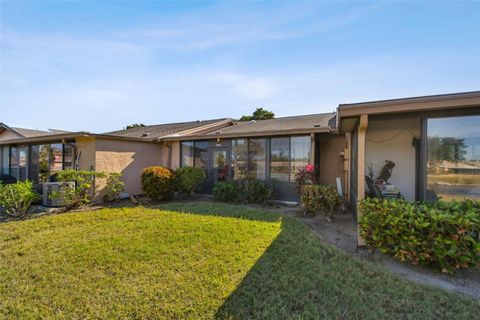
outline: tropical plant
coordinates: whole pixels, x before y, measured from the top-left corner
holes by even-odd
[[[95,182],[95,178],[104,178],[107,174],[101,172],[67,169],[57,173],[56,179],[61,185],[60,190],[52,193],[52,198],[56,198],[61,199],[63,205],[68,210],[76,209],[85,205],[91,202],[93,195],[93,186]]]
[[[107,201],[114,201],[118,199],[119,199],[120,194],[125,188],[125,184],[121,179],[121,173],[117,173],[115,172],[113,173],[108,173],[105,187],[105,191],[104,200]]]
[[[370,198],[360,202],[361,217],[359,221],[360,233],[367,245],[373,248],[379,248],[383,253],[390,254],[402,261],[408,261],[416,265],[428,265],[438,267],[444,272],[451,272],[456,269],[474,266],[480,262],[480,202],[469,200],[445,202],[441,201],[434,203],[416,203],[403,200]]]
[[[296,186],[295,189],[298,194],[300,194],[303,186],[309,184],[314,184],[314,185],[319,183],[318,179],[319,175],[319,168],[311,164],[307,164],[304,168],[299,169],[295,174],[295,182]]]
[[[175,175],[174,171],[169,168],[158,166],[152,166],[144,169],[141,176],[143,192],[150,198],[154,201],[161,201],[170,200],[173,196],[175,192]]]
[[[13,184],[9,184],[5,185],[0,183],[0,207],[4,210],[7,215],[15,217],[23,217],[26,213],[31,204],[39,198],[38,194],[34,191],[32,182],[27,180],[28,181],[20,181]]]

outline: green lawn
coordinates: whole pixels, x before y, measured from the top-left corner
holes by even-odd
[[[25,221],[0,224],[0,318],[28,318],[175,319],[202,319],[206,318],[257,319],[357,318],[383,319],[387,318],[436,319],[446,318],[473,319],[480,314],[480,303],[438,289],[415,285],[400,279],[375,264],[353,258],[322,242],[298,220],[269,212],[230,205],[211,203],[171,203],[159,209],[132,208],[108,209],[92,212],[70,213]]]

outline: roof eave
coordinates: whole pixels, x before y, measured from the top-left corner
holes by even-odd
[[[289,135],[296,135],[316,133],[329,133],[333,131],[331,127],[321,127],[323,128],[305,129],[301,129],[281,130],[258,132],[239,133],[221,134],[223,133],[216,134],[183,136],[175,137],[166,137],[159,140],[161,141],[176,141],[199,140],[211,140],[220,138],[221,139],[233,138],[256,137],[280,136]]]

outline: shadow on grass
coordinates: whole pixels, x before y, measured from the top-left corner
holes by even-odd
[[[163,209],[199,214],[203,214],[273,222],[282,221],[281,232],[217,311],[215,317],[219,319],[286,319],[299,318],[303,319],[386,318],[413,318],[469,318],[476,317],[480,311],[480,304],[468,299],[436,289],[412,284],[390,273],[380,266],[352,257],[321,241],[309,229],[296,219],[276,214],[272,211],[217,203],[201,202],[199,203],[175,203],[159,206]]]

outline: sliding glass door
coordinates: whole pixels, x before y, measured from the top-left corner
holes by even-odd
[[[427,123],[426,154],[427,158],[426,169],[426,182],[427,188],[426,197],[428,201],[460,199],[468,198],[480,200],[480,115],[440,118],[435,118],[427,119]]]

